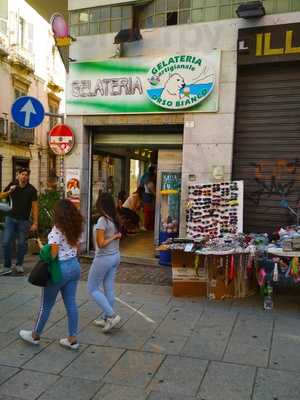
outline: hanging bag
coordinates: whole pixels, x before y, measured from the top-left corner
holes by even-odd
[[[8,197],[8,199],[2,199],[0,202],[0,212],[7,213],[11,211],[12,209],[12,201],[11,197]]]
[[[39,254],[40,259],[32,270],[29,276],[28,280],[31,284],[42,287],[45,287],[50,284],[54,285],[60,283],[62,280],[62,275],[59,263],[58,258],[52,258],[51,253],[51,247],[49,244],[43,245],[39,238],[37,238],[38,243],[41,250]]]
[[[40,253],[40,259],[32,269],[28,278],[29,283],[30,283],[36,286],[42,287],[46,287],[49,281],[50,277],[49,267],[49,263],[41,258],[41,251]],[[42,251],[43,245],[40,239],[37,234],[36,239],[40,249]]]
[[[28,280],[30,283],[36,286],[42,287],[46,287],[50,278],[49,268],[49,264],[46,262],[40,259],[36,264],[30,273]]]

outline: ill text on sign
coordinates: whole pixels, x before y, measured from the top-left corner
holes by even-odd
[[[50,132],[49,135],[49,145],[52,151],[57,155],[65,155],[69,153],[72,149],[74,145],[74,135],[72,129],[68,126],[64,124],[59,124],[55,126],[54,126]]]

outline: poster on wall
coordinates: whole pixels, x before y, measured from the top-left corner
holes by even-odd
[[[158,58],[129,58],[76,62],[70,64],[70,71],[68,76],[67,89],[66,112],[70,115],[83,115],[106,114],[186,112],[218,112],[220,57],[220,51],[215,50],[207,54],[193,53],[172,54]]]
[[[232,182],[224,182],[209,184],[193,184],[188,187],[188,196],[186,216],[187,237],[193,239],[213,238],[222,236],[225,234],[235,234],[243,232],[243,194],[244,190],[243,181],[234,181]]]
[[[80,170],[78,169],[66,169],[66,198],[70,200],[73,203],[79,208],[80,208]]]

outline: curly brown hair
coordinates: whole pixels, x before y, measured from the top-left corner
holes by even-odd
[[[57,202],[55,207],[54,214],[54,224],[61,232],[66,238],[68,243],[72,246],[76,246],[83,231],[83,217],[80,212],[76,207],[71,201],[66,199],[62,199]]]

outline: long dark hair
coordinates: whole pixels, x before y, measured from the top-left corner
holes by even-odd
[[[139,198],[142,199],[143,199],[144,194],[145,192],[145,188],[142,186],[138,186],[135,192],[134,193],[134,194],[138,194]]]
[[[117,230],[119,230],[119,222],[117,214],[117,212],[114,200],[110,193],[104,192],[99,192],[98,198],[96,202],[96,207],[100,217],[102,216],[112,221],[114,224]]]
[[[55,207],[54,214],[54,224],[61,232],[66,238],[68,243],[72,246],[76,246],[83,231],[83,218],[80,212],[76,207],[70,200],[66,199],[62,199],[57,202]]]

